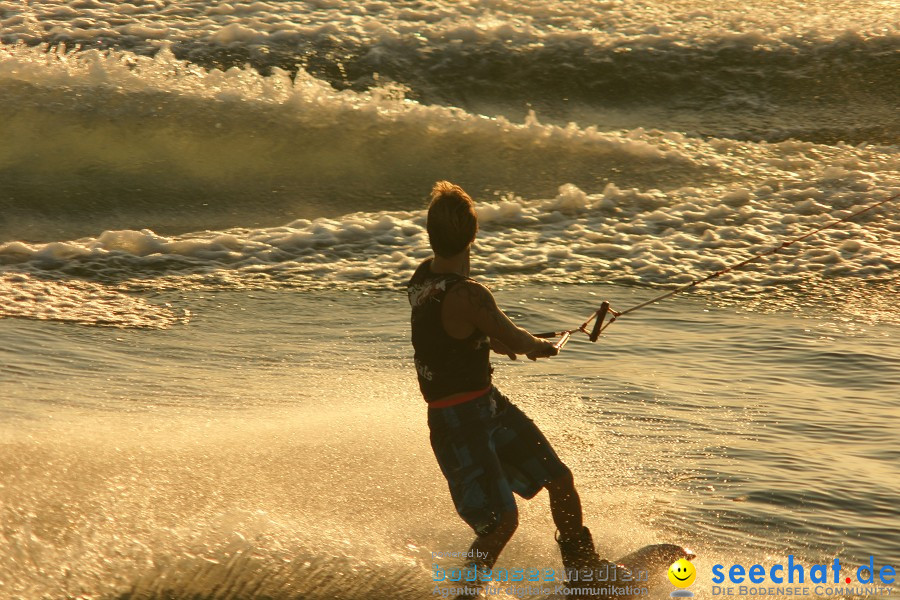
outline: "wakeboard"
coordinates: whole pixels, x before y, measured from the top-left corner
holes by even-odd
[[[636,578],[640,578],[642,573],[646,573],[646,580],[639,580],[633,583],[636,587],[647,588],[651,591],[656,588],[667,586],[671,587],[667,574],[668,568],[676,561],[683,558],[689,561],[696,557],[694,553],[680,546],[672,544],[655,544],[645,546],[614,561],[628,568]]]

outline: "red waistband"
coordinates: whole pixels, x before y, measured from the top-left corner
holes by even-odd
[[[491,390],[492,385],[488,385],[486,388],[476,391],[464,393],[440,400],[431,402],[427,402],[428,408],[443,408],[453,406],[474,400],[481,397]]]

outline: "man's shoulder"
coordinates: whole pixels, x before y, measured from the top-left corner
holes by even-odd
[[[470,294],[490,294],[488,288],[479,282],[473,279],[465,277],[461,277],[456,281],[452,282],[452,286],[448,291],[452,292]]]
[[[447,302],[462,310],[482,307],[486,304],[494,304],[493,296],[490,290],[486,286],[475,280],[470,278],[463,278],[448,288],[447,295]]]

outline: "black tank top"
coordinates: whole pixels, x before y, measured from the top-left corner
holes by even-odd
[[[451,337],[444,329],[442,321],[442,311],[444,296],[453,286],[468,279],[458,274],[433,273],[430,269],[432,259],[428,259],[419,266],[407,285],[408,297],[412,309],[411,326],[415,362],[420,389],[426,401],[431,402],[453,394],[482,390],[491,384],[490,350],[488,337],[476,329],[468,338],[462,340]]]

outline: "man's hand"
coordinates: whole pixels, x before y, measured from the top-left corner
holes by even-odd
[[[495,338],[490,338],[490,346],[493,351],[499,354],[504,354],[508,356],[511,360],[517,360],[516,354],[507,346]]]
[[[537,348],[527,353],[526,355],[530,360],[535,361],[539,358],[545,358],[558,355],[559,349],[551,342],[540,338],[540,343]]]

